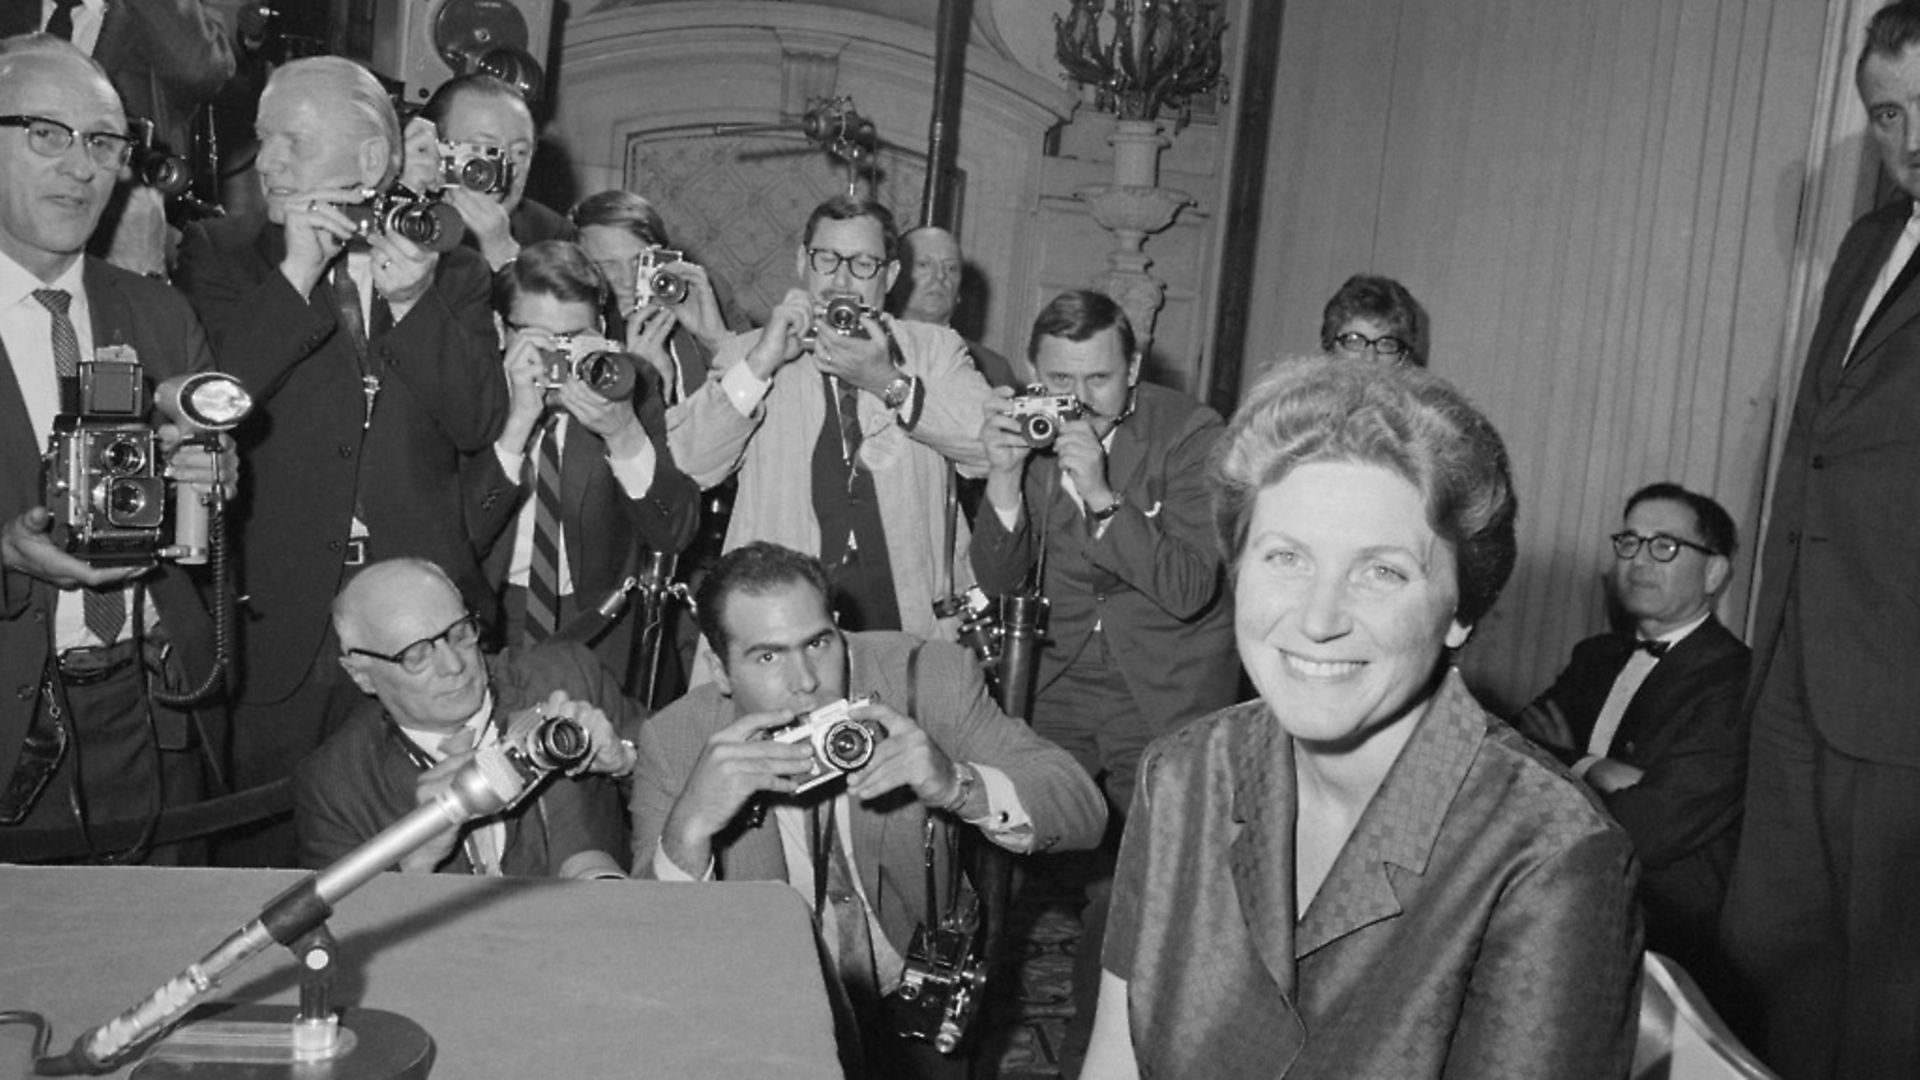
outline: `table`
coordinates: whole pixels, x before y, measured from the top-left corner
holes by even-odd
[[[535,880],[387,873],[342,900],[329,924],[340,944],[335,1003],[398,1012],[424,1027],[438,1045],[433,1076],[469,1080],[541,1077],[839,1077],[832,1023],[809,914],[799,894],[779,883],[693,884]],[[54,1049],[131,1006],[259,914],[263,905],[305,876],[295,871],[109,867],[0,867],[0,1008],[38,1011],[54,1025]],[[299,996],[293,954],[278,945],[240,967],[209,1001],[294,1004]],[[0,1026],[0,1076],[30,1075],[29,1028]]]

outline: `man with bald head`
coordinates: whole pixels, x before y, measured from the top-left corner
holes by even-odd
[[[0,523],[0,722],[0,862],[33,858],[141,860],[147,824],[165,807],[193,802],[201,795],[204,759],[222,738],[220,708],[196,715],[158,704],[153,691],[203,681],[215,663],[210,619],[193,582],[176,566],[101,567],[77,558],[55,541],[42,483],[41,455],[58,414],[72,411],[79,369],[102,347],[121,346],[143,365],[148,383],[212,366],[207,342],[187,305],[164,285],[82,255],[128,159],[130,143],[123,106],[101,68],[71,44],[41,33],[0,41]],[[168,467],[178,480],[212,480],[204,450],[177,450],[178,431],[160,426]],[[60,842],[28,853],[27,833]],[[162,849],[154,861],[192,859],[193,854]]]
[[[950,327],[959,303],[964,274],[964,258],[957,240],[948,230],[935,226],[921,226],[901,236],[902,260],[909,274],[894,291],[895,308],[901,318]],[[970,338],[965,340],[975,365],[991,385],[1018,388],[1026,383],[1023,373],[1017,372],[1007,357]]]
[[[375,559],[405,556],[431,559],[446,570],[484,620],[494,616],[493,597],[465,528],[458,472],[463,454],[486,453],[506,417],[507,399],[489,301],[489,273],[479,254],[460,247],[440,253],[379,230],[363,237],[346,211],[391,186],[402,159],[399,123],[382,85],[367,69],[341,57],[310,57],[276,68],[259,101],[257,173],[266,204],[266,221],[227,217],[188,229],[176,279],[201,317],[222,366],[242,378],[256,397],[256,413],[237,433],[253,480],[244,497],[240,571],[247,609],[239,624],[245,661],[235,714],[231,778],[236,786],[253,788],[286,777],[352,700],[328,639],[328,603],[352,573]],[[290,831],[221,854],[227,863],[282,865],[292,856]]]
[[[569,716],[593,736],[596,752],[585,775],[555,777],[533,797],[430,843],[400,860],[399,870],[504,876],[619,877],[627,840],[618,794],[606,774],[624,775],[633,768],[634,750],[615,733],[633,734],[643,715],[588,650],[578,644],[553,642],[488,658],[479,650],[479,624],[444,571],[426,560],[397,559],[371,565],[350,582],[333,603],[333,619],[341,650],[336,662],[368,697],[350,713],[344,725],[295,770],[294,794],[299,866],[318,869],[331,864],[442,791],[478,751],[547,716]]]

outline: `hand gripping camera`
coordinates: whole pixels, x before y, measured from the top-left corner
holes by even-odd
[[[639,377],[634,357],[618,350],[606,339],[595,336],[559,336],[554,347],[543,347],[539,350],[543,369],[541,377],[544,385],[550,388],[575,380],[583,382],[602,397],[610,401],[629,400],[636,391]]]
[[[682,252],[655,246],[646,248],[640,255],[637,268],[635,286],[636,306],[643,306],[651,302],[672,306],[683,302],[689,294],[689,285],[683,277],[667,271],[665,267],[682,260],[684,256]]]
[[[514,166],[504,148],[463,142],[442,141],[437,144],[440,157],[439,179],[443,185],[457,185],[483,195],[497,195],[510,191],[514,180]]]
[[[341,205],[339,209],[353,224],[361,237],[377,234],[389,234],[402,237],[426,249],[440,253],[448,252],[458,245],[464,235],[465,226],[456,209],[436,196],[419,195],[402,186],[396,186],[386,192],[373,194],[362,203]]]
[[[868,335],[862,323],[863,316],[878,316],[873,309],[853,298],[842,296],[833,298],[826,305],[823,318],[826,324],[837,332],[850,337],[864,338]]]
[[[1010,400],[1009,415],[1021,420],[1023,434],[1028,444],[1035,449],[1044,449],[1052,446],[1058,436],[1059,426],[1064,421],[1081,419],[1087,411],[1084,405],[1076,396],[1052,394],[1043,386],[1034,383]]]
[[[879,740],[885,737],[885,731],[877,724],[850,716],[851,708],[871,703],[875,698],[869,694],[819,707],[787,724],[769,731],[766,737],[777,742],[809,745],[813,752],[811,771],[799,780],[794,794],[801,793],[863,767],[871,760]]]

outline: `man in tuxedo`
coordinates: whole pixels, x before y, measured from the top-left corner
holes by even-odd
[[[630,575],[645,572],[648,553],[677,555],[693,540],[699,520],[699,489],[675,465],[667,449],[662,385],[651,368],[599,336],[606,285],[582,249],[566,240],[531,243],[494,279],[495,306],[508,328],[504,365],[513,400],[506,424],[491,453],[475,456],[472,485],[483,506],[496,505],[495,523],[478,527],[474,541],[486,552],[487,580],[502,592],[505,640],[510,644],[535,643],[564,629],[584,611],[591,612]],[[579,378],[553,382],[550,358],[571,347],[613,353],[631,374],[630,398],[610,401]],[[623,686],[632,686],[635,619],[630,612],[599,632],[593,648]]]
[[[512,262],[522,246],[545,240],[573,240],[575,229],[564,215],[524,195],[537,146],[536,124],[528,103],[512,85],[491,75],[476,73],[453,77],[438,87],[406,130],[406,163],[402,182],[416,192],[439,190],[460,215],[466,229],[464,242],[480,252],[494,272]],[[493,190],[479,190],[442,178],[443,148],[457,160],[483,154],[478,160],[506,166],[506,183]]]
[[[1920,860],[1920,567],[1913,538],[1920,496],[1920,289],[1913,285],[1920,225],[1912,213],[1920,188],[1920,2],[1901,0],[1873,15],[1855,74],[1871,135],[1900,197],[1856,221],[1834,257],[1775,478],[1754,622],[1755,674],[1749,696],[1753,731],[1743,832],[1721,927],[1729,957],[1755,1010],[1744,1034],[1783,1076],[1920,1076],[1920,908],[1911,900],[1911,870]]]
[[[345,211],[388,187],[402,162],[399,124],[384,90],[372,74],[346,58],[314,56],[276,68],[259,102],[257,170],[267,206],[266,220],[228,219],[196,224],[188,230],[177,278],[208,330],[217,359],[254,391],[258,409],[238,435],[250,463],[240,564],[247,607],[240,624],[244,671],[235,722],[232,780],[247,788],[285,778],[356,695],[335,664],[327,614],[332,598],[349,574],[375,558],[414,555],[443,566],[481,617],[491,620],[495,606],[465,524],[460,455],[487,452],[506,416],[507,396],[488,299],[489,274],[479,255],[459,247],[440,253],[376,229],[364,236]],[[290,827],[229,859],[281,865],[292,856]]]
[[[714,657],[713,679],[642,725],[632,799],[635,876],[667,880],[787,880],[815,907],[822,933],[858,1020],[871,1076],[922,1076],[940,1071],[938,1057],[896,1036],[882,1018],[886,999],[898,987],[914,929],[928,914],[926,859],[935,859],[935,901],[943,903],[956,870],[950,831],[965,823],[1012,852],[1083,848],[1097,844],[1106,818],[1096,789],[1070,757],[996,708],[970,655],[959,647],[888,632],[842,634],[830,616],[826,573],[816,558],[760,541],[724,555],[699,589],[695,608]],[[810,773],[815,753],[806,743],[768,739],[765,734],[818,707],[871,694],[847,714],[881,733],[866,765],[796,796],[800,778]]]
[[[0,36],[39,30],[70,41],[103,65],[129,116],[153,120],[157,142],[174,155],[190,154],[193,113],[219,91],[235,70],[235,57],[219,12],[201,0],[23,0],[0,7]],[[120,266],[142,273],[161,274],[168,270],[169,242],[163,197],[151,188],[137,183],[124,186],[113,200],[92,248]]]
[[[1673,957],[1698,978],[1709,981],[1720,972],[1713,940],[1738,837],[1749,730],[1741,704],[1749,672],[1750,649],[1717,621],[1712,607],[1728,582],[1737,539],[1733,520],[1716,501],[1672,483],[1655,483],[1636,491],[1627,502],[1622,530],[1613,534],[1608,580],[1624,626],[1580,642],[1554,684],[1515,718],[1515,726],[1556,753],[1592,788],[1631,835],[1643,867],[1640,888],[1650,948]]]
[[[1102,786],[1116,827],[1131,805],[1139,758],[1151,740],[1234,700],[1240,677],[1223,561],[1213,538],[1206,465],[1224,423],[1211,409],[1177,392],[1140,381],[1140,354],[1127,315],[1110,297],[1078,289],[1056,296],[1035,319],[1028,351],[1037,379],[1050,393],[1082,402],[1084,416],[1061,420],[1051,444],[1037,448],[1025,423],[1004,400],[990,405],[980,436],[990,464],[970,555],[981,586],[993,596],[1037,589],[1051,604],[1040,652],[1031,714],[1035,732],[1064,746]],[[1090,1033],[1100,979],[1099,954],[1112,862],[1112,845],[1102,859],[1072,870],[1089,880],[1075,975],[1076,1012],[1062,1060],[1075,1070]]]
[[[0,682],[8,691],[0,701],[0,860],[143,858],[141,826],[164,808],[192,803],[204,794],[207,761],[221,754],[225,716],[218,692],[187,711],[159,702],[157,691],[180,692],[205,680],[215,664],[212,622],[195,584],[179,566],[91,564],[56,543],[43,484],[41,456],[57,414],[74,411],[79,365],[121,346],[144,366],[147,383],[211,367],[211,352],[189,307],[165,286],[82,254],[129,154],[128,131],[120,102],[100,66],[69,44],[41,34],[0,43],[0,236],[0,450]],[[178,430],[162,425],[163,444],[175,482],[211,482],[214,468],[203,450],[177,450]],[[153,853],[153,861],[183,861],[195,854],[170,846]],[[29,831],[44,842],[28,849]]]
[[[548,717],[568,717],[587,729],[594,753],[580,773],[543,780],[529,798],[442,835],[401,857],[399,870],[533,877],[621,878],[626,839],[618,795],[608,775],[627,775],[635,761],[633,747],[616,733],[635,730],[642,716],[585,647],[557,641],[488,657],[480,653],[478,623],[445,573],[425,560],[397,559],[375,564],[348,583],[333,607],[342,668],[367,695],[336,734],[299,766],[294,783],[300,867],[318,869],[331,865],[446,789],[454,776],[484,748],[517,738]]]
[[[762,329],[724,340],[712,364],[718,374],[669,412],[670,445],[682,468],[708,489],[738,471],[739,487],[725,544],[729,547],[764,538],[819,556],[829,569],[834,611],[847,629],[898,629],[921,636],[954,638],[958,622],[936,618],[935,604],[970,583],[964,523],[954,521],[945,498],[953,465],[977,473],[985,463],[977,434],[981,410],[992,395],[958,335],[947,329],[885,316],[879,306],[899,272],[897,235],[890,212],[871,201],[842,196],[816,206],[802,232],[794,267],[804,286],[789,291]],[[860,313],[840,329],[825,318],[832,305],[857,305]]]

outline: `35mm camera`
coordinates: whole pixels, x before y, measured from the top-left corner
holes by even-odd
[[[864,317],[877,317],[877,313],[870,307],[853,298],[842,296],[833,298],[826,304],[823,319],[829,327],[846,336],[864,338],[868,336],[862,321]]]
[[[668,306],[678,305],[686,299],[689,293],[689,284],[684,278],[665,269],[669,265],[684,260],[683,252],[656,246],[645,248],[640,254],[636,272],[635,292],[637,307],[656,302]]]
[[[340,205],[338,210],[350,220],[361,238],[382,233],[402,237],[428,250],[444,253],[456,247],[464,235],[465,228],[457,210],[437,197],[417,194],[403,187],[396,186],[387,192],[374,194],[361,203]]]
[[[510,191],[515,177],[514,166],[504,148],[463,142],[443,141],[437,142],[440,158],[440,182],[445,185],[457,185],[483,195],[497,195]]]
[[[579,381],[609,401],[624,401],[633,397],[638,385],[638,374],[634,358],[616,349],[605,339],[592,336],[558,337],[554,345],[539,349],[542,366],[541,381],[548,388],[556,387],[570,381]]]
[[[1050,448],[1058,437],[1060,426],[1063,422],[1083,418],[1087,408],[1076,396],[1053,394],[1043,386],[1036,384],[1028,387],[1010,400],[1009,414],[1021,422],[1023,435],[1028,444],[1035,449]]]
[[[872,758],[878,742],[885,737],[885,731],[876,723],[852,717],[849,712],[855,707],[871,703],[875,698],[870,694],[823,705],[781,727],[772,729],[766,734],[771,741],[809,746],[813,753],[810,772],[799,780],[795,793],[802,793],[865,766]]]

